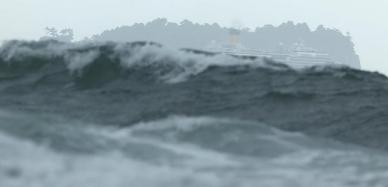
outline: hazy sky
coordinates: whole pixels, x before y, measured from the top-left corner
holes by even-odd
[[[211,23],[217,22],[224,26],[230,26],[238,24],[253,28],[267,24],[272,24],[276,25],[289,20],[308,23],[314,30],[318,24],[322,24],[331,28],[337,28],[345,33],[350,32],[356,45],[357,52],[360,56],[363,68],[369,70],[377,70],[388,75],[388,20],[388,0],[0,0],[0,40],[20,38],[25,39],[36,39],[44,34],[44,28],[47,26],[61,28],[73,28],[78,39],[102,32],[103,30],[110,29],[123,25],[130,25],[136,22],[146,22],[158,17],[165,17],[172,21],[179,22],[185,19],[201,23],[207,22]]]

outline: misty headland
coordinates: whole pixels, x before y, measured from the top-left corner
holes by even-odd
[[[240,42],[244,45],[251,48],[267,51],[277,51],[280,47],[289,48],[296,43],[301,42],[321,52],[329,54],[333,59],[354,68],[360,68],[360,60],[354,49],[354,44],[350,35],[344,35],[340,30],[326,28],[322,25],[314,30],[310,29],[306,23],[294,23],[291,20],[278,26],[268,25],[251,30],[247,28],[234,28],[240,30]],[[166,19],[159,18],[145,24],[140,23],[129,26],[123,26],[113,29],[105,31],[100,34],[91,37],[92,40],[101,41],[131,42],[136,41],[154,41],[170,47],[181,48],[189,48],[202,49],[212,41],[221,42],[226,42],[229,38],[229,32],[231,28],[223,27],[216,23],[212,24],[198,24],[187,20],[177,23],[170,22]]]
[[[295,43],[302,43],[320,52],[328,54],[333,60],[357,69],[361,68],[360,60],[354,49],[354,44],[349,33],[344,34],[337,29],[333,29],[327,28],[322,25],[318,26],[315,30],[311,29],[306,23],[295,23],[291,21],[282,24],[278,26],[266,25],[262,27],[258,27],[254,30],[240,26],[237,28],[223,27],[216,23],[210,24],[200,24],[185,20],[180,23],[169,22],[166,18],[159,18],[147,23],[137,23],[130,26],[122,26],[112,29],[104,31],[100,34],[98,34],[85,38],[86,41],[102,41],[124,42],[147,41],[156,42],[171,48],[190,48],[202,50],[212,42],[225,43],[229,42],[231,28],[239,31],[239,42],[243,45],[249,48],[272,52],[291,48]],[[47,36],[42,37],[43,40],[49,39],[53,39],[67,42],[72,41],[74,34],[71,29],[66,29],[56,32],[54,28],[47,28]]]

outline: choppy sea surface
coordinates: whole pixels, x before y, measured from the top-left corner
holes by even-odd
[[[30,42],[11,40],[0,47],[0,186],[9,187],[107,187],[202,186],[217,187],[253,186],[274,187],[350,187],[357,186],[388,187],[388,79],[384,75],[343,67],[313,67],[296,70],[268,59],[240,58],[191,50],[173,50],[154,43],[142,42],[121,44],[115,43],[100,43],[68,44],[52,41]]]

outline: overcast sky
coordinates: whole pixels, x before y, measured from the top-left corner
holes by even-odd
[[[13,39],[36,39],[44,34],[44,27],[73,28],[78,39],[100,33],[104,30],[124,25],[130,25],[136,22],[146,22],[158,17],[164,17],[175,22],[179,22],[185,19],[200,23],[211,23],[216,22],[224,26],[232,26],[238,24],[253,28],[267,24],[278,25],[283,22],[290,20],[297,22],[307,22],[314,30],[318,24],[322,24],[330,28],[337,28],[345,33],[350,32],[356,45],[356,51],[360,56],[363,69],[380,71],[388,75],[388,20],[388,0],[0,0],[0,40]]]

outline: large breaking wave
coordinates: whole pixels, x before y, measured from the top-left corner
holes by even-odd
[[[14,75],[35,73],[40,70],[42,75],[55,68],[63,71],[67,70],[73,77],[76,83],[80,83],[86,86],[92,85],[98,86],[116,79],[123,78],[136,74],[139,77],[133,77],[140,81],[149,80],[155,81],[157,80],[172,83],[183,81],[204,71],[211,66],[232,66],[243,65],[256,66],[270,64],[269,62],[237,59],[230,56],[214,54],[200,51],[187,49],[183,50],[175,50],[166,48],[156,43],[148,42],[141,42],[121,44],[111,43],[96,43],[74,44],[67,44],[54,41],[36,42],[28,42],[12,41],[7,43],[2,47],[0,52],[1,58],[0,64],[3,73]]]
[[[52,41],[36,42],[10,41],[0,48],[0,186],[96,186],[222,186],[383,186],[388,184],[386,152],[388,148],[388,79],[381,74],[357,70],[346,67],[313,67],[297,70],[267,59],[235,57],[187,49],[179,50],[169,49],[158,44],[149,42],[125,43],[95,43],[69,44]]]

